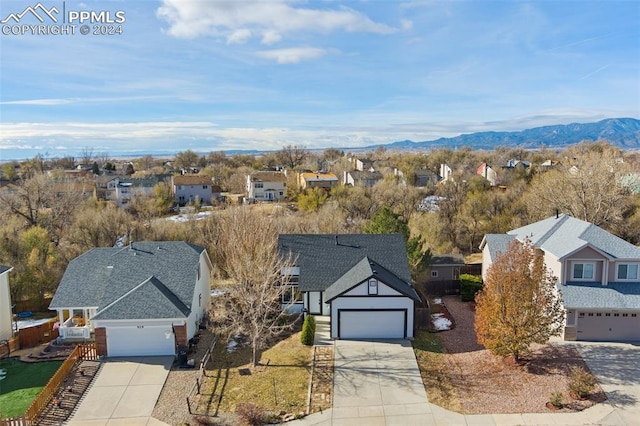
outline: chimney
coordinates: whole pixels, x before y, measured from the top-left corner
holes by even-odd
[[[559,209],[556,209],[556,219],[559,219]]]
[[[338,235],[335,235],[335,244],[336,246],[339,245],[338,240]]]

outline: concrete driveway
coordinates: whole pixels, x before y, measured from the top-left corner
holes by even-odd
[[[110,359],[103,364],[97,376],[67,424],[72,425],[100,425],[104,426],[127,425],[164,425],[164,423],[151,417],[152,412],[165,382],[173,361],[173,356],[164,357],[138,357],[116,358]]]
[[[596,377],[607,396],[609,402],[615,409],[608,417],[602,420],[602,424],[617,424],[636,425],[640,423],[640,341],[634,344],[626,343],[582,342],[572,342],[578,349],[589,368]]]
[[[336,425],[366,424],[371,425],[425,425],[425,415],[431,411],[412,347],[409,341],[360,341],[339,340],[335,342],[335,361],[333,407],[331,415],[331,424]]]

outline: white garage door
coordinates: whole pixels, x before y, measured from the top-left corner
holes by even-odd
[[[387,338],[402,339],[406,337],[405,328],[407,311],[403,309],[401,310],[338,310],[338,337],[342,339],[365,339],[370,338],[374,339],[383,338]]]
[[[109,357],[124,356],[163,355],[175,355],[175,340],[170,326],[138,326],[142,328],[134,327],[107,327],[106,331],[107,337],[107,351]]]
[[[597,312],[579,312],[577,326],[577,339],[588,341],[631,341],[635,340],[640,341],[640,313],[622,313],[607,311],[599,311]]]

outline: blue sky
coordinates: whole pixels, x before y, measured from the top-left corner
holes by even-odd
[[[421,141],[486,130],[519,130],[542,125],[595,121],[610,117],[640,117],[640,1],[351,1],[192,1],[188,0],[136,1],[41,1],[43,7],[66,11],[126,12],[121,35],[80,35],[78,26],[74,35],[52,35],[0,34],[0,160],[31,157],[39,152],[52,157],[78,154],[84,147],[109,154],[168,152],[190,149],[202,152],[238,149],[276,150],[291,143],[313,148],[356,147],[407,139]],[[1,0],[0,21],[37,2]],[[33,16],[24,15],[19,24],[39,24]],[[3,25],[18,25],[12,19]]]

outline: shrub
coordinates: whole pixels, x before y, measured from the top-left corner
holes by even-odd
[[[314,338],[316,326],[315,319],[312,315],[307,315],[304,321],[302,326],[301,339],[302,344],[309,346],[312,346],[314,342]]]
[[[242,421],[249,425],[260,425],[264,424],[265,416],[265,410],[253,403],[248,402],[246,403],[241,403],[237,406],[236,410],[236,414],[240,417]]]
[[[570,371],[569,381],[568,386],[569,390],[573,393],[579,398],[584,398],[590,395],[596,384],[595,378],[592,374],[581,367],[572,367]]]
[[[553,406],[558,408],[562,408],[563,404],[562,402],[563,398],[563,394],[560,392],[552,392],[550,396],[550,401]]]
[[[464,302],[470,302],[475,300],[475,296],[482,288],[482,281],[481,277],[476,276],[467,274],[460,275],[461,289],[461,300]]]

